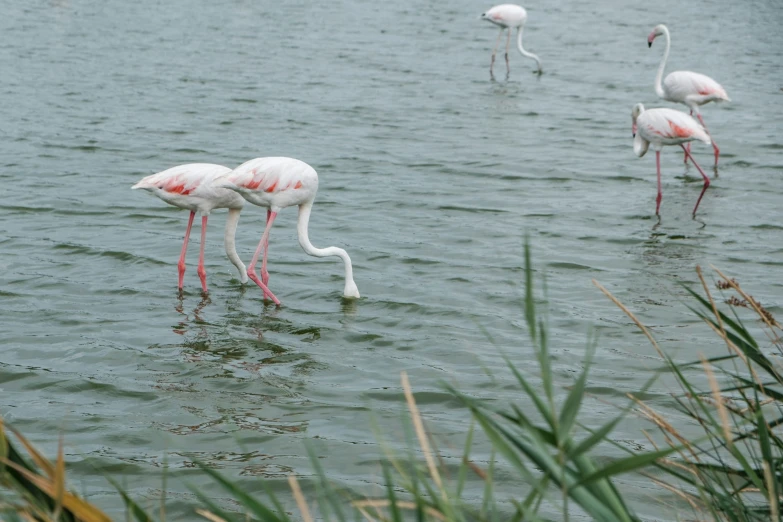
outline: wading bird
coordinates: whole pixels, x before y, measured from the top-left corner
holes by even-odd
[[[704,179],[704,183],[702,191],[693,210],[694,216],[704,194],[710,183],[709,179],[695,161],[684,144],[694,140],[699,140],[709,145],[712,141],[705,129],[690,116],[682,112],[666,108],[657,108],[646,110],[640,102],[632,108],[632,130],[634,138],[633,149],[638,157],[644,156],[651,143],[656,154],[657,180],[658,191],[656,201],[656,215],[658,215],[662,198],[660,162],[660,152],[663,146],[670,145],[680,145]]]
[[[225,231],[225,247],[228,258],[238,269],[242,283],[248,282],[245,267],[237,254],[235,246],[235,234],[241,210],[244,204],[244,199],[234,191],[216,185],[215,181],[232,170],[224,166],[213,164],[185,164],[145,177],[131,188],[147,190],[167,203],[183,209],[191,210],[178,265],[179,274],[178,287],[181,292],[183,286],[186,251],[196,211],[202,216],[201,240],[198,272],[203,291],[207,293],[206,272],[204,266],[204,250],[208,216],[214,208],[229,208]]]
[[[282,157],[263,157],[247,161],[223,177],[224,182],[222,186],[234,190],[252,204],[267,208],[267,220],[265,229],[247,271],[247,275],[263,290],[264,298],[268,296],[276,305],[281,303],[268,288],[267,256],[270,231],[277,215],[283,208],[296,205],[299,209],[297,228],[299,242],[304,251],[311,256],[320,257],[334,256],[343,259],[345,271],[345,283],[343,295],[349,298],[359,298],[360,294],[353,279],[351,260],[346,251],[338,247],[316,248],[310,242],[308,235],[308,224],[314,200],[318,187],[318,177],[316,172],[311,166],[297,159]],[[254,269],[262,250],[263,256],[260,280]]]
[[[504,30],[508,29],[505,57],[507,68],[507,74],[510,73],[509,58],[509,51],[512,28],[518,28],[517,43],[517,48],[522,55],[535,60],[537,64],[537,73],[542,74],[541,62],[538,56],[525,50],[522,44],[522,37],[524,25],[527,19],[527,14],[525,9],[521,6],[510,4],[501,4],[493,7],[489,10],[481,15],[482,19],[490,22],[500,27],[500,29],[492,55],[490,69],[490,73],[492,74],[497,49]]]
[[[699,106],[714,101],[731,101],[723,87],[711,78],[705,75],[689,71],[675,71],[670,73],[662,80],[665,67],[669,54],[671,42],[669,30],[665,25],[661,24],[654,27],[648,38],[648,47],[651,47],[656,37],[663,35],[666,41],[664,53],[658,69],[655,81],[655,91],[660,98],[688,106],[691,111],[691,117],[695,114],[705,130],[709,133],[700,113]],[[720,150],[713,140],[712,145],[714,149],[715,166],[717,168]],[[688,155],[683,159],[687,163]]]

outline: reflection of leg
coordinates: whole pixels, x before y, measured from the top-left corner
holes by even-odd
[[[707,189],[710,185],[710,180],[695,161],[688,150],[683,146],[681,145],[686,154],[690,159],[693,164],[701,174],[704,180],[704,185],[699,197],[693,210],[693,215],[695,216],[698,207],[703,196]]]
[[[503,31],[503,29],[501,28],[497,38],[496,43],[493,49],[491,61],[490,72],[492,74],[494,64],[496,55],[496,53]]]
[[[178,282],[178,289],[182,291],[184,278],[185,268],[185,260],[187,247],[192,226],[195,215],[195,211],[191,211],[184,239],[178,266],[179,277]]]
[[[509,52],[511,33],[511,28],[508,28],[507,43],[506,45],[505,58],[507,69],[507,74],[510,74],[509,57]]]
[[[252,259],[250,264],[247,269],[247,275],[252,280],[261,288],[264,293],[264,299],[268,295],[277,306],[281,303],[268,288],[264,282],[259,278],[255,271],[255,267],[258,261],[261,251],[268,242],[269,235],[272,225],[277,214],[276,212],[270,212],[266,227],[261,239]]]
[[[717,168],[720,151],[718,147],[706,126],[700,113],[696,115],[707,133],[710,137],[714,151],[715,163],[715,167]]]
[[[656,156],[657,178],[657,191],[658,189],[656,200],[656,215],[659,215],[659,210],[662,199],[661,173],[660,168],[660,151],[656,151]]]
[[[204,261],[205,245],[207,225],[208,216],[204,215],[202,219],[201,242],[200,247],[199,262],[197,272],[201,281],[202,285],[203,292],[206,294],[208,292],[207,288],[206,277],[206,271],[204,265]]]

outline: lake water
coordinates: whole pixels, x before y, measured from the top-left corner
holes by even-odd
[[[210,485],[188,462],[197,457],[257,492],[261,476],[283,493],[291,471],[312,487],[305,443],[310,442],[332,478],[361,493],[379,491],[381,450],[371,426],[374,421],[392,447],[404,447],[400,371],[408,371],[424,416],[444,447],[460,447],[468,416],[437,384],[444,380],[475,396],[519,402],[500,351],[533,378],[537,372],[521,314],[523,239],[529,235],[539,279],[546,276],[554,366],[563,387],[580,371],[588,333],[597,328],[600,339],[584,421],[598,425],[615,413],[610,403],[637,389],[656,367],[652,350],[627,319],[590,283],[597,278],[653,328],[656,337],[685,360],[721,347],[686,308],[677,281],[695,282],[694,265],[715,265],[738,280],[773,313],[783,313],[783,143],[783,48],[779,34],[783,13],[778,2],[552,2],[529,3],[525,47],[542,57],[544,76],[532,75],[534,63],[513,51],[508,80],[500,54],[494,82],[487,71],[497,31],[478,16],[492,5],[473,1],[438,2],[338,0],[327,2],[224,0],[123,1],[48,0],[5,4],[0,22],[0,101],[3,108],[0,148],[0,413],[52,456],[63,432],[74,486],[113,514],[122,513],[118,497],[100,474],[119,474],[133,496],[154,504],[165,459],[170,467],[170,519],[190,518],[194,499],[177,479]],[[320,185],[309,233],[315,246],[343,246],[352,256],[361,301],[343,302],[340,260],[308,258],[296,243],[294,208],[282,211],[271,234],[270,285],[284,306],[264,306],[258,287],[241,287],[221,245],[225,211],[213,213],[206,242],[209,300],[202,300],[196,268],[199,227],[194,225],[183,299],[176,297],[176,263],[188,214],[129,187],[143,176],[183,163],[210,162],[233,166],[255,157],[281,155],[303,159],[319,171]],[[664,41],[648,49],[646,39],[654,24],[667,22],[673,39],[668,71],[688,69],[711,75],[729,91],[731,103],[705,106],[702,113],[722,151],[719,174],[702,201],[697,221],[690,214],[703,183],[673,147],[662,152],[663,196],[660,225],[655,217],[655,154],[637,159],[632,150],[630,109],[635,102],[686,109],[657,99],[652,86]],[[247,263],[263,230],[264,209],[248,206],[240,221],[236,245]],[[627,480],[637,510],[650,519],[675,518],[675,512],[661,514],[660,491],[642,481]],[[641,422],[629,421],[614,434],[617,440],[646,447]],[[712,150],[697,142],[692,152],[711,175]],[[663,382],[651,397],[664,411],[671,406]],[[486,466],[486,448],[477,448],[476,460]],[[474,481],[468,495],[481,496]]]

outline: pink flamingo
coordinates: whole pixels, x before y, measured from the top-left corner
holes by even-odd
[[[185,269],[185,257],[195,213],[199,212],[202,218],[200,253],[198,268],[198,274],[201,281],[203,292],[207,294],[206,272],[204,266],[204,251],[208,216],[214,208],[229,208],[225,231],[225,247],[228,258],[238,269],[242,284],[247,282],[245,268],[236,251],[235,242],[235,234],[241,210],[244,204],[244,199],[234,192],[216,185],[215,181],[232,170],[224,166],[213,164],[185,164],[145,177],[131,188],[147,190],[167,203],[183,209],[190,210],[190,214],[178,265],[179,276],[178,287],[182,291]]]
[[[278,298],[268,289],[269,274],[267,270],[267,256],[270,231],[277,214],[285,207],[299,205],[299,214],[297,228],[299,242],[304,251],[311,256],[320,257],[335,256],[343,259],[345,270],[345,283],[343,295],[349,298],[359,298],[360,294],[353,279],[351,259],[345,250],[337,247],[317,248],[311,244],[308,235],[308,224],[318,185],[318,177],[316,172],[311,166],[297,159],[282,157],[263,157],[247,161],[223,177],[225,181],[222,186],[234,190],[252,204],[267,208],[267,220],[265,229],[247,271],[247,276],[260,287],[264,294],[264,300],[268,296],[277,305],[281,304]],[[262,249],[263,257],[260,280],[254,269]]]
[[[538,56],[525,50],[522,44],[523,27],[527,19],[527,14],[525,9],[521,6],[510,4],[501,4],[493,7],[489,10],[481,15],[481,18],[500,27],[500,29],[492,55],[490,73],[492,74],[497,49],[504,30],[508,29],[505,57],[507,68],[507,74],[510,73],[509,60],[509,50],[512,28],[518,28],[517,43],[517,48],[522,55],[535,60],[537,64],[537,73],[542,74],[541,62]]]
[[[642,157],[647,151],[651,142],[656,153],[657,179],[658,191],[656,201],[656,215],[659,215],[659,209],[662,198],[660,160],[660,149],[666,145],[680,145],[684,150],[686,157],[690,158],[704,179],[704,186],[693,210],[694,216],[704,194],[710,183],[709,179],[695,161],[688,150],[683,144],[695,140],[699,140],[709,145],[711,141],[710,136],[702,126],[687,114],[667,108],[657,108],[646,110],[640,102],[632,108],[632,128],[634,139],[633,149],[638,157]]]
[[[665,66],[669,55],[671,40],[668,28],[662,24],[654,27],[648,38],[648,47],[652,46],[654,39],[658,36],[664,35],[666,40],[665,50],[657,72],[655,83],[655,91],[659,97],[669,101],[684,104],[689,107],[691,116],[695,113],[705,131],[708,132],[698,107],[710,102],[730,101],[730,99],[722,86],[706,75],[689,71],[677,71],[669,73],[662,81]],[[715,166],[717,168],[720,150],[713,140],[712,145],[714,149]],[[687,163],[688,155],[683,159]]]

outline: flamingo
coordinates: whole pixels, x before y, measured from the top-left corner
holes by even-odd
[[[682,112],[666,108],[657,108],[646,110],[640,102],[632,108],[632,130],[634,138],[633,148],[638,157],[643,157],[651,143],[656,153],[657,180],[658,190],[656,201],[656,215],[658,215],[662,196],[661,184],[660,155],[661,148],[666,145],[680,145],[683,149],[687,158],[690,158],[704,179],[704,186],[693,210],[694,216],[704,194],[710,183],[709,179],[695,161],[684,144],[694,140],[699,140],[709,145],[711,141],[710,137],[705,128],[688,115]]]
[[[235,234],[241,210],[244,204],[244,199],[234,192],[216,185],[214,181],[232,170],[227,167],[214,164],[202,164],[196,163],[177,166],[144,178],[130,188],[147,190],[167,203],[183,209],[190,210],[190,214],[178,265],[179,276],[178,287],[182,292],[185,269],[185,260],[187,247],[195,215],[198,211],[202,217],[200,253],[198,268],[198,274],[201,281],[203,292],[207,294],[206,272],[204,265],[204,257],[205,241],[208,217],[212,210],[218,208],[229,208],[225,231],[225,247],[227,256],[239,271],[240,279],[243,284],[247,282],[245,268],[236,251],[235,242]]]
[[[308,235],[308,224],[318,185],[318,177],[316,171],[309,165],[299,160],[285,157],[262,157],[247,161],[223,177],[224,182],[221,186],[235,191],[250,203],[267,208],[267,220],[265,229],[247,271],[247,276],[263,290],[264,300],[268,296],[276,305],[280,305],[280,300],[268,289],[269,274],[267,270],[267,256],[270,231],[277,214],[285,207],[298,205],[299,209],[297,228],[299,242],[304,251],[311,256],[320,257],[334,256],[343,259],[345,271],[345,283],[343,295],[348,298],[359,298],[360,294],[353,278],[351,259],[345,250],[334,246],[321,249],[314,247],[310,242]],[[254,269],[262,249],[263,257],[260,280]]]
[[[669,73],[662,82],[664,69],[668,58],[671,42],[669,30],[665,25],[661,24],[654,27],[648,38],[648,47],[651,47],[656,37],[664,35],[666,40],[665,50],[657,72],[655,83],[655,91],[660,98],[670,101],[684,104],[689,107],[691,116],[695,113],[704,130],[709,133],[700,113],[699,106],[712,102],[730,101],[725,89],[713,79],[705,75],[689,71],[677,71]],[[720,150],[713,139],[712,144],[714,149],[715,167],[717,168]],[[688,155],[683,159],[687,163]]]
[[[497,49],[504,30],[508,29],[505,57],[507,68],[507,74],[510,73],[509,60],[509,50],[512,28],[518,28],[517,43],[517,48],[522,55],[535,60],[537,64],[537,74],[542,74],[541,62],[538,56],[525,50],[522,44],[522,38],[523,28],[527,18],[526,10],[520,6],[512,4],[502,4],[493,7],[489,10],[481,15],[481,18],[500,27],[500,29],[492,55],[490,70],[490,74],[492,74]]]

